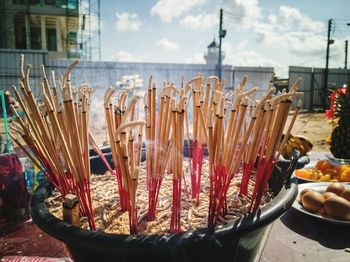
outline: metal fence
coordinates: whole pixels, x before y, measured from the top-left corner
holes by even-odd
[[[142,89],[146,91],[150,75],[152,75],[157,86],[162,86],[163,81],[170,82],[174,82],[176,86],[180,87],[182,76],[186,83],[200,72],[207,76],[215,74],[216,71],[215,66],[210,66],[199,64],[187,64],[143,63],[121,62],[105,62],[85,61],[81,61],[74,70],[74,77],[71,81],[86,81],[93,86],[100,86],[100,91],[105,90],[110,85],[115,85],[116,81],[121,79],[124,75],[133,75],[137,74],[143,81],[144,85]],[[54,70],[58,75],[65,72],[71,61],[65,60],[55,60],[50,62],[46,69]],[[232,86],[232,66],[223,66],[223,77],[225,78],[227,85]]]
[[[184,77],[185,82],[191,79],[200,72],[207,76],[216,74],[215,65],[213,66],[202,64],[175,64],[153,63],[107,62],[81,61],[75,69],[74,78],[78,82],[74,84],[80,84],[80,82],[86,81],[93,86],[100,86],[100,90],[104,90],[110,85],[121,79],[125,75],[130,75],[139,74],[146,84],[150,75],[154,76],[157,86],[161,86],[164,81],[173,82],[180,87],[182,77]],[[68,60],[48,60],[48,55],[47,51],[29,50],[0,49],[0,89],[10,89],[12,85],[18,84],[19,78],[18,67],[19,69],[20,54],[24,54],[25,59],[24,64],[32,64],[32,69],[30,75],[31,84],[34,87],[40,86],[39,82],[41,77],[40,66],[45,65],[47,71],[54,70],[58,78],[61,73],[64,73],[72,61]],[[222,69],[223,76],[227,87],[233,87],[233,67],[229,65],[224,65]]]
[[[212,66],[204,64],[176,64],[154,63],[139,63],[82,61],[76,68],[74,72],[74,76],[72,80],[74,84],[79,84],[86,80],[91,86],[100,86],[98,93],[103,91],[110,85],[121,79],[125,75],[131,75],[138,74],[146,86],[149,76],[153,75],[157,85],[161,86],[164,81],[174,81],[177,86],[180,86],[181,77],[184,77],[185,82],[191,79],[200,72],[207,76],[211,75],[215,75],[216,71],[215,65]],[[31,64],[32,68],[30,76],[31,85],[34,90],[39,89],[41,76],[40,66],[45,65],[47,71],[54,70],[58,78],[61,73],[64,73],[72,61],[66,60],[48,60],[48,51],[26,50],[0,49],[0,89],[11,89],[11,86],[19,83],[18,72],[20,54],[23,53],[25,58],[24,64]],[[246,73],[248,76],[247,89],[258,85],[260,93],[266,90],[273,73],[273,68],[255,67],[234,67],[230,65],[223,65],[222,74],[225,81],[225,86],[229,91],[238,86],[239,82]]]
[[[295,66],[289,66],[289,88],[299,77],[302,79],[301,82],[300,91],[304,92],[303,105],[303,109],[306,109],[310,111],[316,110],[322,108],[324,98],[328,102],[328,97],[324,97],[322,92],[324,77],[324,69],[322,68],[299,67]],[[350,69],[329,69],[328,78],[328,88],[336,86],[341,87],[350,80]]]
[[[18,85],[19,80],[19,70],[20,54],[24,54],[24,65],[31,64],[32,66],[30,74],[30,84],[35,94],[37,93],[40,85],[41,79],[41,72],[40,65],[47,65],[48,59],[47,57],[48,55],[47,51],[37,50],[24,50],[4,49],[0,49],[0,90],[11,90],[12,85]]]

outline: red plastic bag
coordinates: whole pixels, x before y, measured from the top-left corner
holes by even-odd
[[[18,220],[27,217],[28,213],[28,206],[29,194],[26,189],[22,167],[21,163],[16,155],[12,154],[13,155],[4,155],[0,156],[0,197],[2,204],[0,207],[2,210],[2,215],[5,220]]]
[[[29,257],[11,256],[7,256],[9,257],[5,257],[1,260],[4,262],[69,262],[72,261],[68,258],[54,258],[36,257]]]

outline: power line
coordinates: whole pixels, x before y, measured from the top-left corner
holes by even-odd
[[[223,11],[226,15],[227,13],[226,17],[231,17],[241,19],[247,19],[252,21],[256,21],[258,20],[253,20],[250,18],[245,17],[240,13],[233,12],[231,11],[225,10]],[[333,21],[338,22],[336,21],[341,21],[342,24],[343,22],[345,26],[345,23],[342,21],[347,21],[350,22],[350,18],[336,18],[338,19],[333,19]],[[328,19],[320,19],[322,20],[314,21],[319,22],[324,22],[324,23],[328,22]]]
[[[339,20],[344,21],[348,20],[346,21],[350,21],[350,18],[337,18],[332,20],[338,21]]]
[[[331,20],[334,21],[329,28],[329,43],[332,43],[334,41],[330,37],[334,38],[338,37],[343,38],[347,38],[347,32],[350,32],[350,28],[346,25],[344,21],[350,21],[349,18],[339,18]],[[244,27],[257,25],[258,21],[256,20],[252,20],[249,18],[242,16],[241,14],[232,12],[225,10],[225,18],[224,22],[228,24],[233,25],[238,28],[242,28]],[[323,56],[315,59],[300,62],[300,58],[294,61],[290,61],[289,64],[297,63],[299,65],[311,64],[315,62],[320,62],[325,59]],[[335,49],[329,51],[328,57],[333,58],[339,58],[341,54],[339,51],[334,54]],[[267,27],[270,23],[266,23]],[[326,22],[325,20],[321,22]]]
[[[345,25],[345,22],[339,23],[335,22],[335,26],[337,29],[338,35],[344,39],[348,38],[345,35],[344,31],[348,31],[345,29],[348,29],[348,24]],[[347,69],[347,65],[348,47],[348,40],[345,40],[345,45],[344,52],[345,57],[344,62],[344,69]],[[332,57],[336,57],[340,58],[341,55],[343,55],[342,51],[341,53],[337,53],[333,55],[332,56]]]
[[[340,33],[342,33],[345,39],[344,30],[345,32],[347,28],[349,31],[349,26],[348,26],[344,24],[339,24],[335,22],[334,25],[334,30],[340,31]]]
[[[251,23],[246,21],[240,20],[235,20],[225,19],[224,22],[225,23],[233,25],[236,27],[245,26],[252,26],[257,24],[255,23]]]
[[[257,23],[258,21],[257,20],[253,20],[253,19],[242,16],[237,14],[238,15],[232,15],[232,13],[226,16],[225,17],[224,22],[226,21],[230,21],[231,18],[231,22],[237,23],[241,23],[250,24],[252,25]],[[230,19],[227,19],[228,18]]]

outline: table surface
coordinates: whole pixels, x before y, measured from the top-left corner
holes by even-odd
[[[335,261],[339,262],[344,261],[350,261],[350,226],[338,225],[310,216],[294,209],[290,208],[283,216],[276,220],[272,226],[271,231],[259,261],[266,261],[270,262],[277,261],[289,262],[302,261]],[[325,159],[325,152],[318,152],[310,154],[311,165],[319,159]]]
[[[268,239],[259,261],[281,261],[285,262],[296,261],[350,261],[350,227],[332,224],[324,221],[307,215],[291,208],[281,218],[274,222]]]

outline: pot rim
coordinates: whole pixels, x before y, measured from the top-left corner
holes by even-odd
[[[274,199],[256,212],[232,221],[225,225],[219,225],[213,230],[207,228],[181,232],[173,234],[130,235],[106,233],[101,231],[92,231],[74,226],[53,216],[48,210],[44,201],[52,191],[52,186],[48,183],[41,184],[35,191],[30,199],[29,209],[33,221],[45,232],[57,239],[64,242],[68,245],[72,245],[97,249],[101,251],[121,253],[128,253],[142,250],[146,252],[158,252],[167,249],[181,248],[201,244],[205,242],[217,245],[221,244],[217,241],[223,238],[237,238],[270,224],[290,208],[296,197],[298,192],[296,180],[292,179],[285,183],[280,191]]]

